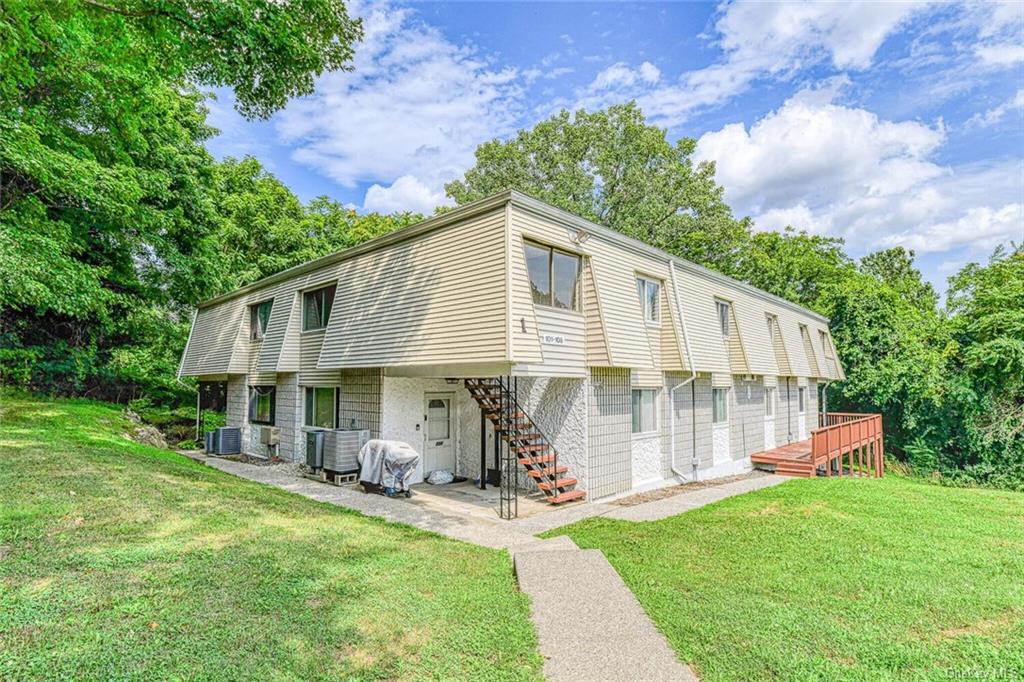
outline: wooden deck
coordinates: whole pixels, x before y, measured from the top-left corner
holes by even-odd
[[[753,454],[750,459],[755,466],[771,470],[782,475],[811,477],[822,473],[826,476],[841,475],[884,476],[884,451],[881,414],[827,413],[822,420],[824,425],[811,432],[811,438]]]

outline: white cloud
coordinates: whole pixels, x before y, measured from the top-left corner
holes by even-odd
[[[980,46],[976,48],[975,53],[984,64],[997,67],[1007,67],[1024,61],[1024,46],[1017,44],[1004,43],[1002,44],[996,44]]]
[[[451,204],[450,200],[445,196],[443,192],[433,191],[415,177],[411,175],[403,175],[394,181],[390,186],[384,187],[379,184],[374,184],[367,189],[363,208],[368,211],[387,213],[406,211],[414,211],[429,215],[437,206]]]
[[[882,242],[891,245],[900,245],[921,252],[944,252],[963,246],[970,246],[973,251],[990,252],[998,245],[1024,236],[1024,203],[1012,203],[998,208],[991,208],[986,206],[970,208],[956,219],[928,226],[916,231],[909,230],[886,237]]]
[[[722,3],[712,42],[724,52],[720,60],[704,68],[683,73],[676,82],[665,82],[656,66],[647,62],[635,70],[620,62],[602,71],[586,89],[578,93],[578,105],[587,108],[602,107],[614,102],[637,99],[646,114],[656,123],[672,127],[684,122],[693,111],[721,103],[747,90],[756,79],[767,77],[787,80],[800,70],[827,61],[838,70],[862,70],[871,66],[875,54],[887,37],[912,16],[928,8],[925,2],[848,3],[806,2]]]
[[[725,188],[726,199],[737,213],[751,215],[759,229],[780,229],[787,225],[817,233],[844,237],[854,253],[863,253],[883,246],[900,244],[922,251],[944,252],[957,249],[988,251],[996,244],[1024,237],[1020,203],[1023,188],[1020,163],[1016,161],[950,167],[937,164],[932,158],[946,141],[946,130],[940,122],[931,126],[917,121],[886,121],[868,110],[837,105],[822,96],[821,90],[800,92],[748,128],[740,123],[730,124],[699,138],[695,157],[716,162],[717,179]]]
[[[274,119],[281,139],[294,148],[292,158],[349,188],[364,182],[376,182],[364,199],[365,206],[430,211],[430,202],[443,199],[442,184],[472,165],[474,148],[485,140],[512,132],[521,114],[519,103],[524,78],[513,69],[497,68],[474,49],[449,42],[438,30],[419,21],[412,9],[396,9],[386,6],[353,7],[364,20],[365,39],[357,46],[354,71],[325,74],[318,80],[315,95],[293,102]]]
[[[966,124],[967,127],[979,127],[983,128],[992,126],[1000,122],[1009,114],[1016,110],[1019,117],[1024,110],[1024,89],[1019,89],[1012,99],[982,113],[977,113],[968,120]]]

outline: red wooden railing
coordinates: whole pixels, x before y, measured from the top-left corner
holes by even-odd
[[[880,414],[826,413],[821,420],[825,424],[811,433],[811,460],[814,467],[824,465],[826,477],[833,474],[833,462],[838,461],[838,472],[842,471],[845,456],[850,473],[858,473],[882,477],[884,473],[884,439],[882,429],[882,419]]]

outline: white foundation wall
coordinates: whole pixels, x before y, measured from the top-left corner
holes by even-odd
[[[662,471],[662,437],[658,435],[639,437],[633,436],[631,446],[631,480],[632,488],[639,488],[656,483],[664,478]]]
[[[381,378],[380,403],[380,438],[405,442],[422,455],[420,465],[411,481],[415,483],[423,480],[422,459],[424,447],[425,411],[424,398],[427,393],[451,393],[453,400],[453,432],[455,439],[456,474],[472,479],[479,475],[479,407],[462,384],[448,384],[442,379],[393,377],[385,376]]]
[[[588,420],[587,405],[588,383],[587,379],[567,378],[536,378],[518,377],[518,400],[543,433],[551,440],[558,453],[559,464],[569,467],[568,475],[579,479],[578,487],[587,491],[588,435]],[[533,480],[521,475],[520,481],[533,486]],[[493,455],[489,448],[489,463]]]

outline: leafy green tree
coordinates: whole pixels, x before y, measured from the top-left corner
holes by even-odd
[[[493,140],[477,147],[475,164],[462,179],[445,184],[446,193],[460,205],[506,189],[515,189],[623,233],[724,272],[733,272],[736,254],[749,236],[749,219],[736,220],[723,199],[723,190],[714,181],[714,164],[692,162],[695,140],[686,137],[671,145],[664,130],[648,124],[636,103],[629,103],[594,112],[565,110],[506,141]]]
[[[950,469],[964,468],[975,478],[988,482],[994,481],[1024,490],[1024,251],[1020,245],[1008,252],[998,248],[987,266],[969,264],[950,280],[946,306],[953,316],[951,320],[952,332],[960,347],[950,375],[957,391],[957,421],[963,433],[954,460],[948,462]]]
[[[326,69],[346,68],[361,29],[338,0],[308,0],[285,3],[269,0],[184,0],[172,3],[155,0],[5,0],[0,6],[0,250],[0,331],[6,361],[15,368],[31,367],[32,386],[124,399],[145,385],[165,396],[181,392],[165,369],[173,366],[187,330],[187,308],[221,286],[216,274],[218,218],[213,186],[213,162],[202,144],[211,136],[199,85],[231,86],[244,116],[264,116],[281,107],[289,97],[311,91],[314,76]]]

